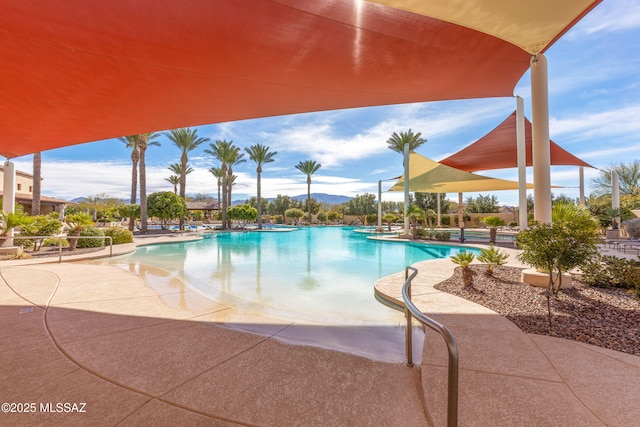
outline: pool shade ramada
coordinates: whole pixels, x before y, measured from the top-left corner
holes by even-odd
[[[518,167],[517,160],[516,127],[516,113],[514,112],[497,127],[475,142],[452,155],[440,161],[440,163],[457,169],[469,172],[481,170],[492,170]],[[593,167],[565,150],[550,140],[550,155],[551,165],[569,165]],[[532,167],[532,129],[531,122],[525,118],[526,165]]]
[[[506,190],[513,190],[518,189],[518,182],[488,177],[459,170],[434,161],[416,153],[411,153],[409,161],[409,190],[420,192],[443,193],[472,192]],[[391,191],[404,191],[404,175],[388,190]],[[527,188],[533,188],[532,184],[527,184]]]
[[[530,54],[543,51],[596,4],[598,0],[574,0],[565,3],[554,0],[392,1],[371,2],[355,0],[320,1],[314,0],[203,0],[174,1],[142,0],[30,0],[0,0],[0,131],[0,154],[9,158],[53,148],[126,135],[182,127],[296,113],[388,104],[512,95],[512,89],[529,66]]]

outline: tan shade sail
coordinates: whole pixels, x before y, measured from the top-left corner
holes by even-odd
[[[518,182],[488,177],[459,170],[439,163],[416,153],[411,153],[409,163],[409,172],[410,176],[409,185],[409,191],[440,193],[476,192],[483,191],[512,190],[518,189]],[[388,190],[390,191],[404,191],[404,175]],[[527,188],[533,188],[532,184],[527,184]]]
[[[440,161],[441,164],[465,171],[492,170],[518,167],[517,160],[516,127],[516,113],[514,112],[493,130],[475,142],[454,154]],[[550,155],[551,165],[569,165],[591,167],[592,166],[562,148],[550,140]],[[526,165],[532,167],[532,126],[530,121],[525,118]]]
[[[189,0],[185,1],[129,0],[0,0],[0,131],[0,154],[9,158],[58,147],[121,136],[182,127],[296,113],[389,104],[512,95],[513,88],[529,66],[531,45],[546,47],[599,1],[573,0],[569,2],[494,0],[473,1],[388,1],[380,4],[357,0]],[[519,33],[527,33],[526,39],[518,42]]]

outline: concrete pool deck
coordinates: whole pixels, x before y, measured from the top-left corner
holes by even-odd
[[[0,272],[1,402],[36,403],[36,413],[0,413],[0,425],[244,425],[277,426],[297,425],[402,426],[443,425],[446,394],[445,351],[440,337],[428,334],[421,365],[413,368],[325,348],[289,344],[275,338],[288,326],[235,313],[229,318],[227,306],[206,300],[168,278],[165,289],[149,287],[140,276],[117,267],[74,263],[33,264],[1,261]],[[414,282],[414,299],[422,310],[453,329],[461,353],[459,425],[633,425],[640,416],[640,408],[634,403],[640,391],[640,357],[555,338],[524,334],[502,316],[468,301],[434,290],[432,285],[451,275],[454,265],[448,259],[417,263],[420,273]],[[403,272],[380,280],[376,286],[392,298],[403,280]],[[48,411],[58,403],[85,403],[80,412]],[[356,327],[346,333],[355,341],[372,339]],[[176,241],[185,237],[144,237],[144,242]],[[308,327],[321,336],[324,327]]]

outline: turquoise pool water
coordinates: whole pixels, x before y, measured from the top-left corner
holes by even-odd
[[[206,235],[203,241],[141,247],[133,254],[109,261],[133,270],[138,263],[159,267],[182,277],[199,293],[234,306],[249,313],[334,323],[373,322],[384,320],[397,319],[395,312],[377,302],[373,295],[373,283],[381,277],[402,271],[407,266],[423,260],[448,257],[458,252],[460,248],[443,245],[429,245],[407,242],[381,242],[366,239],[366,235],[354,233],[352,227],[307,227],[288,232],[237,232]]]

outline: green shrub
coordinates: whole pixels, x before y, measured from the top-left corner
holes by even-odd
[[[640,298],[640,261],[620,258],[612,256],[597,256],[582,267],[582,279],[587,285],[592,286],[606,288],[622,288],[626,289],[631,293],[635,293],[636,298]]]
[[[474,260],[475,256],[473,252],[462,250],[457,254],[450,257],[453,262],[458,265],[462,268],[462,278],[464,286],[473,286],[473,272],[470,267],[471,262]]]
[[[508,226],[511,227],[517,227],[518,225],[518,223],[514,221],[510,221],[512,222],[509,222]]]
[[[451,233],[448,231],[439,230],[434,232],[434,239],[440,241],[449,241],[451,236]]]
[[[43,241],[42,246],[50,247],[52,246],[57,247],[59,244],[60,239],[56,238],[48,238]],[[67,247],[69,246],[69,242],[66,238],[62,238],[62,245],[63,247]]]
[[[495,266],[500,266],[506,264],[509,255],[503,253],[492,245],[491,244],[490,248],[484,248],[480,250],[480,254],[476,258],[481,262],[487,264],[487,269],[486,271],[487,275],[492,275]]]
[[[104,246],[104,239],[99,239],[95,238],[89,239],[85,239],[79,238],[77,244],[76,248],[91,248],[100,247]],[[100,229],[96,227],[92,226],[87,226],[82,229],[79,236],[104,236],[104,232]]]
[[[445,226],[449,226],[451,221],[451,220],[450,216],[446,215],[441,217],[441,224]]]
[[[110,227],[104,230],[104,235],[112,237],[114,245],[128,243],[133,243],[133,233],[127,229],[123,227],[116,226],[114,227]],[[105,244],[107,245],[109,244],[109,240],[105,238]]]

